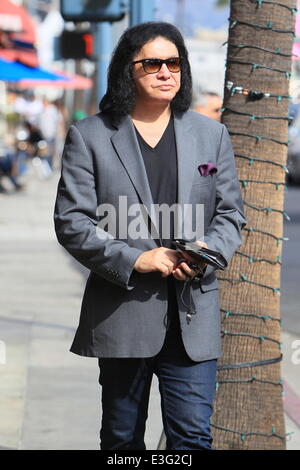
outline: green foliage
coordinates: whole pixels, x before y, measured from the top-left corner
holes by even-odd
[[[228,5],[229,4],[229,0],[216,0],[216,6],[219,7],[223,7]]]

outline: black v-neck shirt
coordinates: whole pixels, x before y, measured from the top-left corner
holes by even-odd
[[[160,140],[154,148],[145,141],[136,128],[136,133],[139,143],[146,170],[154,204],[158,204],[167,203],[168,207],[177,202],[177,156],[173,117],[171,116],[168,124]],[[163,245],[171,249],[171,242],[174,237],[174,220],[173,213],[171,213],[170,222],[170,237],[165,236],[168,234],[162,234],[162,221],[160,216],[159,230]],[[165,235],[164,239],[161,235]]]
[[[177,203],[177,154],[175,137],[173,116],[171,116],[168,124],[160,140],[154,148],[149,145],[135,128],[142,155],[146,170],[154,204],[159,204],[166,203],[170,207],[172,204]],[[178,308],[177,304],[176,293],[175,280],[172,274],[167,277],[168,283],[168,328],[179,328]],[[171,211],[170,218],[170,237],[163,237],[162,230],[162,220],[160,215],[159,228],[160,235],[163,247],[172,248],[171,243],[174,237],[174,215]]]

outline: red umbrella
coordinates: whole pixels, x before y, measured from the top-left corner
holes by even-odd
[[[36,41],[35,25],[33,20],[26,10],[22,7],[15,4],[8,0],[0,0],[0,57],[10,61],[18,61],[32,67],[38,67],[38,60],[36,50],[34,46]]]

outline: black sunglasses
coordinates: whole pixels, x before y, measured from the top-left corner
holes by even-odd
[[[175,57],[177,58],[162,59],[154,58],[144,59],[132,62],[132,65],[138,63],[142,63],[143,68],[144,70],[147,74],[158,73],[160,70],[163,64],[166,64],[169,71],[173,73],[175,73],[179,72],[181,68],[181,64],[183,59],[180,57]]]

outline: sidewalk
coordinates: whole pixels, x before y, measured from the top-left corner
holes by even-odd
[[[0,240],[2,249],[0,255],[0,296],[1,300],[0,315],[0,340],[6,344],[6,365],[0,364],[0,448],[25,449],[99,449],[99,433],[101,414],[101,389],[98,383],[98,360],[74,355],[69,350],[78,323],[81,302],[87,271],[67,254],[56,240],[52,219],[58,176],[50,180],[41,182],[34,177],[25,191],[9,195],[0,195]],[[154,379],[146,439],[148,449],[156,449],[162,428],[158,392]]]
[[[98,438],[101,416],[101,390],[98,384],[98,367],[96,359],[77,356],[69,352],[70,347],[78,321],[81,302],[87,272],[58,245],[54,232],[52,217],[58,177],[57,173],[51,180],[40,181],[33,175],[25,191],[9,195],[0,195],[0,240],[2,249],[0,255],[0,292],[1,300],[0,323],[0,343],[6,347],[6,364],[0,364],[0,448],[21,449],[99,449]],[[156,449],[161,433],[160,399],[155,376],[152,387],[146,436],[147,449]],[[284,359],[282,366],[283,376],[290,389],[300,394],[300,365],[294,365],[291,360],[293,340],[299,339],[283,331]],[[295,431],[287,443],[288,449],[300,449],[300,422],[294,422],[288,414],[298,417],[297,410],[298,402],[290,392],[286,406],[286,432]]]

